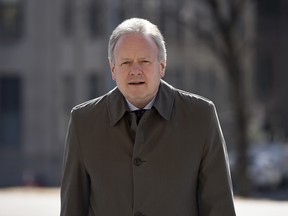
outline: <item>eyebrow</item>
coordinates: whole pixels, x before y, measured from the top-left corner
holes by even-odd
[[[121,58],[118,60],[122,62],[123,61],[130,61],[133,59],[126,57],[122,58]],[[139,60],[148,60],[146,59],[150,60],[152,58],[150,56],[146,56],[144,57],[140,57]]]
[[[123,57],[119,58],[120,61],[131,60],[131,58],[126,57],[122,58]]]
[[[149,56],[145,56],[147,57],[141,57],[140,60],[145,60],[143,59],[147,60],[145,59],[151,59],[151,57]]]

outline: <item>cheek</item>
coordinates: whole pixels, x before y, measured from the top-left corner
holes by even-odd
[[[121,84],[125,83],[126,78],[125,78],[124,74],[119,74],[119,71],[118,73],[114,73],[113,77],[112,77],[115,82],[116,80],[117,85],[123,85]]]

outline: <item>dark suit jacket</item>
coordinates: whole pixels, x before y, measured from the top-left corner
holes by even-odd
[[[134,140],[129,127],[130,119],[126,102],[120,91],[116,88],[105,95],[77,106],[72,110],[66,142],[64,161],[65,166],[61,192],[61,216],[142,216],[235,216],[230,175],[225,144],[213,103],[208,100],[196,95],[175,89],[162,80],[152,109],[144,114],[137,128]]]

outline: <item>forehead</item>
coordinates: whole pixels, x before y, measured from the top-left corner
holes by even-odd
[[[118,55],[122,56],[137,55],[149,55],[149,56],[153,55],[158,54],[158,48],[155,42],[150,36],[137,33],[132,33],[134,34],[129,34],[121,36],[117,42],[114,49],[114,53],[117,58]]]

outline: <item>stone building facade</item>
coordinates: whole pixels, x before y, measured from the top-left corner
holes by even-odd
[[[189,0],[163,0],[159,1],[153,0],[138,1],[130,0],[41,0],[0,0],[0,186],[27,185],[39,185],[56,186],[60,184],[62,165],[62,159],[65,137],[70,111],[73,106],[87,100],[101,95],[115,86],[111,79],[107,56],[107,47],[109,36],[114,27],[125,18],[136,16],[146,18],[157,24],[164,35],[167,43],[168,56],[167,75],[165,79],[176,87],[203,95],[213,100],[218,106],[219,117],[223,122],[224,127],[230,125],[225,116],[229,114],[229,106],[227,83],[225,75],[215,61],[204,52],[195,35],[187,28],[181,27],[173,15],[176,11],[188,19],[193,11]]]

